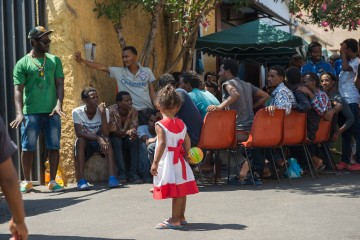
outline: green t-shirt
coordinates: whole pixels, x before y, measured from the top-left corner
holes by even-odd
[[[28,54],[19,60],[16,64],[13,73],[14,85],[24,84],[23,99],[23,114],[51,113],[57,102],[57,95],[56,91],[55,78],[63,78],[64,76],[61,60],[57,56],[46,53],[46,62],[44,68],[44,75],[42,75],[38,68],[44,65],[44,58],[32,58],[30,54]]]

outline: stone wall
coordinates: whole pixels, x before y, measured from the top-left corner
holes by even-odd
[[[116,82],[107,76],[107,74],[90,69],[83,65],[76,62],[73,58],[74,51],[80,50],[84,57],[84,43],[89,42],[96,43],[97,45],[95,61],[110,66],[122,66],[121,54],[121,50],[112,22],[103,17],[99,19],[96,12],[93,12],[95,5],[93,0],[47,0],[47,7],[48,23],[49,29],[54,30],[51,36],[52,41],[50,50],[52,54],[59,56],[63,63],[65,78],[65,96],[63,108],[68,117],[62,118],[62,128],[61,151],[60,167],[65,181],[74,182],[74,164],[73,149],[75,138],[71,113],[73,109],[81,104],[80,92],[85,87],[91,85],[97,88],[100,96],[100,101],[104,101],[108,105],[115,103],[116,87]],[[152,19],[138,8],[128,13],[129,14],[123,19],[124,33],[127,44],[136,47],[140,53],[149,29],[149,21]],[[164,32],[164,27],[162,24],[157,35],[155,46],[158,56],[157,67],[154,73],[157,78],[162,72],[166,50],[166,40]]]

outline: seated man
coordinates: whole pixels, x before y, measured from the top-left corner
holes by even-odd
[[[114,150],[114,153],[118,169],[118,173],[121,183],[125,183],[127,180],[132,183],[142,183],[142,182],[138,174],[139,150],[139,141],[137,137],[138,117],[138,113],[132,105],[132,98],[129,93],[124,91],[120,91],[116,96],[116,104],[109,106],[110,118],[110,125],[109,129],[111,142]],[[124,154],[123,153],[125,149],[130,149],[130,155],[129,170],[126,170],[124,158]]]
[[[85,103],[85,105],[75,108],[72,112],[72,116],[73,118],[75,131],[77,138],[75,145],[75,164],[76,176],[78,183],[77,185],[79,190],[85,190],[89,189],[89,185],[84,176],[84,171],[85,161],[90,158],[93,153],[97,152],[105,156],[107,164],[109,176],[109,187],[111,188],[119,186],[119,182],[115,176],[114,169],[114,165],[113,150],[108,137],[109,133],[109,129],[108,125],[109,119],[109,112],[106,108],[104,103],[98,104],[98,95],[96,89],[91,87],[87,87],[81,93],[81,98]]]
[[[187,72],[182,74],[180,77],[180,83],[179,87],[187,91],[191,99],[201,114],[203,119],[204,119],[207,112],[207,107],[210,105],[219,105],[220,103],[216,97],[208,91],[199,89],[200,84],[200,80],[196,72],[190,71],[192,72]]]
[[[222,87],[223,102],[219,105],[211,105],[208,107],[208,111],[213,111],[225,109],[236,110],[236,118],[237,142],[247,141],[249,134],[254,118],[254,110],[265,103],[269,96],[266,92],[254,86],[250,83],[242,80],[235,76],[238,76],[239,66],[235,60],[225,59],[220,66],[219,79],[221,81]],[[259,172],[256,184],[260,186],[261,182],[260,178],[263,167],[262,162],[257,162],[255,161],[260,153],[256,150],[251,150],[251,157],[254,163],[254,171]],[[232,184],[237,184],[246,178],[249,168],[247,162],[243,163],[239,175],[232,179],[229,183]]]
[[[290,114],[292,108],[296,108],[297,104],[295,97],[292,91],[286,87],[284,83],[285,77],[285,69],[278,65],[270,67],[268,75],[268,84],[269,88],[273,89],[271,95],[271,99],[266,109],[272,115],[275,109],[285,109],[285,112],[287,115]]]
[[[303,81],[306,86],[308,90],[304,89],[304,91],[311,100],[311,106],[314,111],[318,116],[318,121],[316,125],[316,130],[311,137],[308,131],[308,138],[311,140],[315,140],[316,132],[318,128],[321,117],[326,119],[331,120],[335,113],[336,109],[331,109],[331,104],[329,99],[325,92],[320,89],[320,79],[315,73],[307,72],[303,77]],[[321,159],[315,155],[316,146],[312,144],[308,145],[308,146],[313,163],[316,170],[319,171],[323,170],[325,166],[322,159]],[[309,111],[308,115],[311,113]]]
[[[268,88],[272,89],[270,101],[269,100],[268,105],[265,109],[270,113],[268,114],[273,115],[276,109],[284,109],[286,115],[290,114],[291,110],[297,107],[297,103],[295,97],[293,93],[290,89],[285,86],[284,82],[286,73],[284,68],[278,65],[270,67],[268,74]],[[279,152],[275,152],[274,159],[277,164],[280,172],[279,176],[283,174],[281,172],[285,171],[285,161]],[[269,169],[265,169],[264,174],[265,177],[271,174],[268,170]],[[270,159],[269,151],[266,151],[268,155],[267,158]]]
[[[155,123],[160,120],[162,119],[162,117],[159,111],[155,110],[150,113],[148,124],[149,125],[142,125],[138,127],[137,131],[138,137],[140,141],[139,166],[139,172],[145,183],[149,183],[152,182],[152,177],[150,173],[150,168],[151,166],[147,151],[147,146],[152,143],[155,143],[156,141]]]

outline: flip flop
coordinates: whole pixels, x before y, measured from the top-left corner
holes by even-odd
[[[156,229],[182,229],[182,226],[180,225],[173,225],[168,222],[168,221],[164,221],[160,223],[155,226]]]
[[[181,225],[187,225],[189,223],[185,220],[181,221],[180,220]]]

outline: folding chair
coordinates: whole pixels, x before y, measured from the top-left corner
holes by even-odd
[[[208,112],[205,116],[198,145],[198,147],[204,150],[215,150],[217,151],[215,163],[215,171],[214,182],[217,183],[217,180],[220,176],[221,162],[219,159],[219,150],[225,150],[234,149],[236,146],[236,111],[232,110],[223,110],[219,111]],[[199,171],[202,176],[200,167],[199,166]]]
[[[284,127],[283,128],[285,110],[281,109],[276,109],[274,115],[272,116],[263,108],[258,111],[255,116],[250,133],[248,140],[240,144],[241,147],[245,148],[245,153],[248,160],[249,158],[248,154],[246,150],[256,148],[278,148],[282,143]],[[250,171],[254,186],[255,186],[254,177],[250,167]],[[285,159],[283,151],[281,151],[284,158]],[[285,161],[285,165],[287,169],[287,164]],[[290,185],[292,181],[289,179]]]

